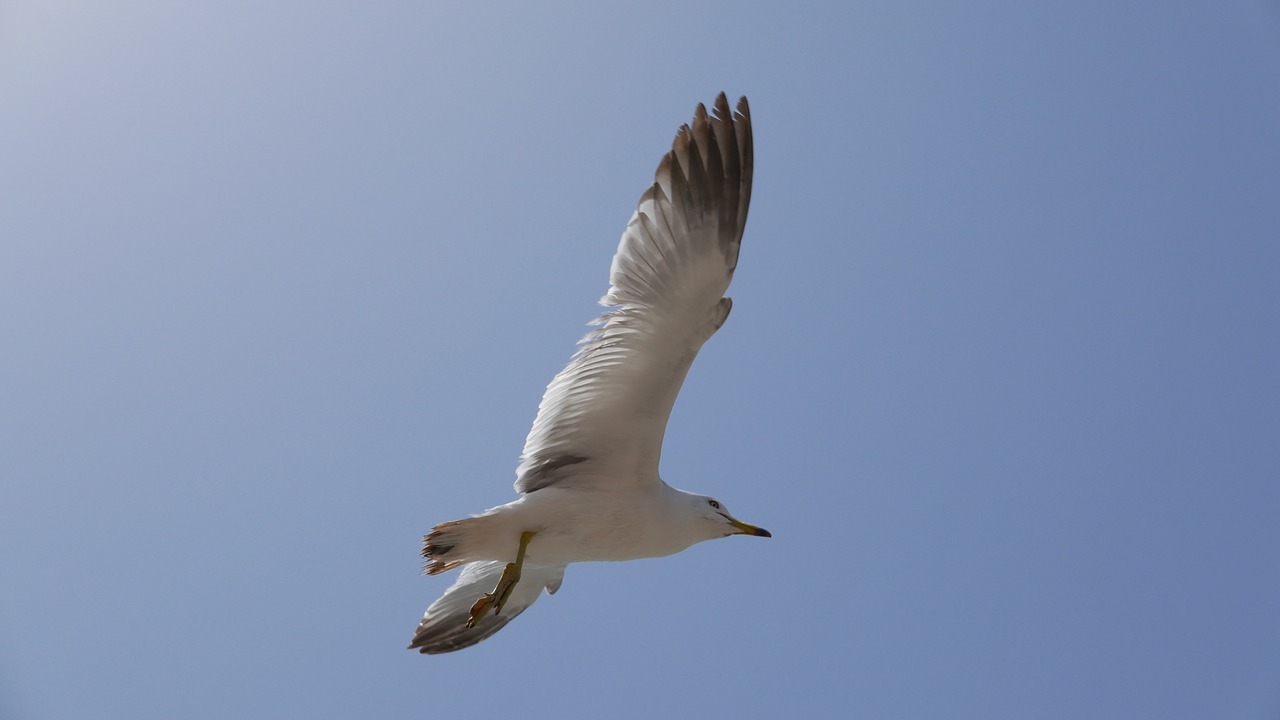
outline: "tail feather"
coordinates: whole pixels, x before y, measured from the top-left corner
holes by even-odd
[[[444,522],[434,527],[431,532],[424,536],[421,554],[424,560],[423,573],[430,575],[435,575],[450,570],[464,563],[460,560],[444,559],[448,554],[455,553],[457,545],[461,542],[466,530],[465,524],[476,518],[469,518],[464,520]]]
[[[518,543],[519,532],[511,532],[501,515],[489,512],[467,518],[438,524],[423,539],[423,548],[421,552],[424,562],[423,573],[430,575],[439,574],[468,563],[488,560],[513,559]]]

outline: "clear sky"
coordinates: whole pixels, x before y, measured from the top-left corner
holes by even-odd
[[[8,0],[0,9],[0,718],[28,720],[191,718],[780,718],[1277,718],[1280,709],[1280,7],[1274,2],[490,3]],[[513,469],[541,393],[595,313],[618,237],[677,127],[720,90],[752,101],[757,175],[729,321],[695,363],[671,423],[662,474],[673,485],[714,495],[774,538],[726,538],[662,560],[570,566],[562,589],[475,649],[429,658],[404,649],[422,612],[453,578],[418,576],[420,536],[433,525],[512,500]]]

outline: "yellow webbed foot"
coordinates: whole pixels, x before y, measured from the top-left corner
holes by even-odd
[[[526,531],[521,536],[516,561],[507,564],[493,592],[484,594],[474,603],[469,612],[469,618],[466,624],[466,628],[472,628],[491,611],[498,615],[506,603],[519,580],[527,547],[536,532]]]

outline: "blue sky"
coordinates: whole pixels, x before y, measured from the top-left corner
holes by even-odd
[[[0,7],[0,535],[0,716],[16,718],[540,717],[1273,718],[1280,712],[1280,135],[1280,8],[1274,3],[734,3],[92,2],[13,0]],[[661,560],[570,566],[562,590],[474,649],[433,658],[403,650],[423,609],[452,579],[419,577],[418,539],[433,524],[512,500],[513,468],[541,393],[593,316],[617,239],[677,126],[719,91],[750,96],[757,140],[754,197],[733,294],[735,314],[695,363],[670,425],[662,473],[673,485],[714,495],[774,538],[727,538]]]

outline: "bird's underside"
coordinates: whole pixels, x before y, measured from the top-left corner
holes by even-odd
[[[409,647],[431,655],[461,649],[482,641],[532,604],[544,589],[553,594],[563,580],[564,564],[578,560],[572,549],[552,547],[556,537],[583,542],[584,557],[594,559],[585,544],[603,533],[600,543],[625,542],[628,521],[592,516],[592,491],[620,483],[634,483],[636,498],[647,498],[648,485],[667,487],[657,478],[658,461],[668,416],[689,368],[702,344],[725,322],[732,304],[725,294],[733,275],[750,198],[753,160],[751,121],[746,98],[739,99],[735,113],[721,92],[710,115],[700,104],[691,124],[681,127],[625,230],[611,265],[609,290],[600,302],[608,308],[567,366],[547,386],[517,469],[517,500],[474,517],[438,525],[424,539],[425,572],[433,575],[462,566],[458,580],[428,608]],[[536,502],[533,495],[553,487],[543,498],[582,498],[581,505],[549,513],[576,527],[546,527],[548,502]],[[617,537],[608,538],[609,522],[618,522]],[[753,528],[720,513],[739,528]]]

